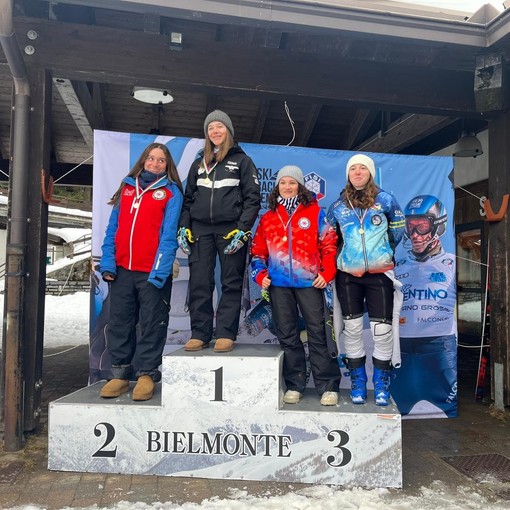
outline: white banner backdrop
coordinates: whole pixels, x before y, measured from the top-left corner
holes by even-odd
[[[372,154],[376,167],[376,182],[386,191],[394,194],[403,209],[416,197],[425,195],[437,198],[443,207],[448,219],[440,240],[444,250],[438,263],[416,264],[411,262],[409,238],[396,249],[397,276],[404,285],[404,304],[401,319],[403,342],[403,368],[394,371],[392,393],[402,414],[439,417],[457,415],[456,389],[455,258],[455,244],[453,219],[454,197],[452,172],[454,159],[449,157]],[[109,377],[110,360],[105,345],[104,329],[108,319],[108,289],[98,271],[102,243],[111,208],[106,204],[145,147],[155,141],[168,145],[184,185],[191,164],[203,146],[202,139],[95,131],[94,153],[93,234],[92,249],[95,271],[92,277],[90,363],[90,383]],[[293,147],[240,144],[257,165],[261,185],[263,214],[268,194],[273,190],[276,173],[284,165],[293,164],[302,167],[307,187],[316,193],[320,205],[326,209],[338,196],[345,184],[345,166],[352,152]],[[246,292],[238,342],[251,343],[278,343],[272,328],[270,304],[261,299],[259,286],[250,281]],[[173,284],[169,327],[166,352],[180,348],[190,337],[189,317],[185,308],[188,276],[187,258],[179,249],[177,256],[180,266],[179,276]],[[368,355],[373,351],[367,322],[365,332]],[[347,388],[349,383],[344,366],[342,387]]]

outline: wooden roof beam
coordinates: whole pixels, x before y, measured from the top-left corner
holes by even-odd
[[[85,142],[89,148],[93,149],[93,130],[85,111],[73,85],[69,79],[63,78],[53,78],[53,82],[61,96],[69,112],[80,132]]]
[[[229,47],[229,59],[217,58],[214,67],[210,65],[211,55],[223,55],[227,49],[224,44],[212,41],[205,52],[202,44],[188,46],[182,51],[169,51],[166,36],[138,32],[136,38],[126,38],[126,31],[112,28],[61,23],[37,19],[15,19],[16,34],[25,34],[29,28],[41,34],[34,43],[35,53],[26,58],[27,62],[47,68],[55,75],[85,81],[132,85],[136,84],[167,88],[179,85],[193,91],[207,93],[247,95],[260,98],[310,101],[318,103],[373,107],[390,111],[406,111],[463,117],[476,111],[474,97],[472,72],[445,70],[437,72],[427,68],[408,67],[396,64],[348,60],[329,55],[293,53],[285,50],[275,51],[268,48],[255,48]],[[151,56],[151,66],[146,65],[147,54]]]
[[[284,2],[280,1],[262,2],[254,0],[236,0],[234,9],[232,0],[188,0],[184,2],[180,0],[63,0],[64,3],[80,4],[94,7],[142,13],[151,12],[164,16],[195,20],[198,12],[203,22],[223,24],[229,23],[238,24],[242,21],[246,25],[250,24],[260,27],[279,27],[283,30],[290,29],[296,30],[303,26],[308,29],[355,32],[393,38],[401,37],[405,38],[438,43],[459,44],[482,48],[487,46],[485,25],[478,23],[471,23],[457,19],[450,20],[393,12],[384,7],[379,12],[373,7],[364,9],[359,6],[345,5],[323,2]]]
[[[95,129],[108,130],[108,125],[106,111],[104,92],[104,88],[102,84],[96,82],[92,84],[92,95],[91,112],[85,110],[85,112],[90,121],[92,128]],[[81,103],[87,106],[89,103],[81,98]]]
[[[306,147],[313,131],[322,108],[322,104],[312,104],[309,108],[307,114],[301,133],[296,139],[296,142],[298,146]]]
[[[384,133],[380,132],[373,137],[357,146],[355,150],[360,151],[387,153],[398,153],[429,135],[457,121],[457,119],[449,117],[439,116],[410,114],[402,117],[396,121],[390,124]]]
[[[251,140],[253,144],[254,143],[260,143],[262,134],[267,117],[269,111],[270,105],[270,101],[261,101],[259,106]]]
[[[350,124],[349,129],[340,147],[342,149],[349,150],[356,146],[356,144],[364,140],[365,136],[372,125],[379,112],[375,110],[363,109],[358,109],[355,114]]]

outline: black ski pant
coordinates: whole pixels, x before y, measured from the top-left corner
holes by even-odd
[[[188,259],[190,272],[189,285],[189,306],[191,326],[191,338],[202,340],[207,343],[211,341],[213,334],[213,322],[214,318],[213,295],[215,287],[215,269],[217,256],[220,264],[221,293],[216,310],[216,327],[215,334],[216,338],[227,338],[235,341],[238,333],[240,314],[243,282],[246,265],[246,245],[234,254],[228,255],[223,254],[225,248],[230,244],[230,240],[225,240],[221,234],[207,234],[199,236],[191,246],[192,251]]]
[[[306,385],[306,363],[305,352],[298,325],[298,306],[305,321],[308,339],[308,347],[311,369],[315,386],[319,394],[329,391],[338,392],[341,376],[337,358],[331,356],[328,348],[325,327],[323,291],[314,287],[304,288],[293,288],[270,286],[269,289],[273,321],[278,339],[284,353],[283,370],[283,377],[288,390],[303,392]]]
[[[366,273],[360,277],[352,275],[343,271],[337,271],[335,279],[339,302],[340,302],[343,319],[352,319],[364,316],[365,304],[371,321],[386,322],[391,324],[393,315],[393,300],[394,288],[393,283],[389,277],[382,273]]]
[[[169,318],[172,277],[170,276],[161,290],[147,281],[149,273],[144,272],[130,271],[118,266],[116,279],[110,285],[110,307],[109,320],[106,330],[106,337],[107,347],[111,357],[112,369],[112,375],[116,378],[129,378],[131,370],[131,363],[136,354],[137,377],[146,374],[157,380],[160,374],[158,368],[162,361],[162,354],[166,340]],[[133,333],[138,323],[140,327],[140,334],[137,339]]]

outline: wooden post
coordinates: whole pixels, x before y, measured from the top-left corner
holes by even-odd
[[[41,168],[50,169],[50,141],[52,82],[51,77],[46,70],[28,68],[31,86],[32,110],[30,120],[30,146],[26,148],[29,153],[28,200],[27,215],[29,219],[27,241],[26,267],[28,275],[25,288],[25,304],[23,316],[24,332],[24,378],[25,382],[24,415],[24,431],[33,430],[39,422],[41,409],[43,345],[44,339],[44,320],[47,242],[48,208],[41,195]]]
[[[489,266],[490,276],[491,308],[491,336],[490,340],[491,380],[491,395],[500,409],[510,404],[510,366],[509,362],[510,344],[510,225],[509,212],[507,210],[501,220],[488,222],[488,227],[490,250]],[[504,196],[510,194],[510,126],[510,112],[500,114],[489,122],[489,197],[492,208],[496,211],[501,209],[504,201]],[[498,368],[498,378],[494,378],[495,364]]]

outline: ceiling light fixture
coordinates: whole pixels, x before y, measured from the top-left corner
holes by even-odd
[[[453,154],[454,157],[471,157],[475,158],[483,153],[482,145],[480,141],[475,134],[463,131],[460,137],[455,146]]]
[[[146,103],[150,104],[159,105],[171,103],[174,99],[170,92],[164,89],[160,89],[144,87],[136,86],[132,89],[131,95],[137,100]]]
[[[178,32],[171,32],[169,35],[169,46],[170,50],[177,51],[182,51],[183,41],[182,33]]]

